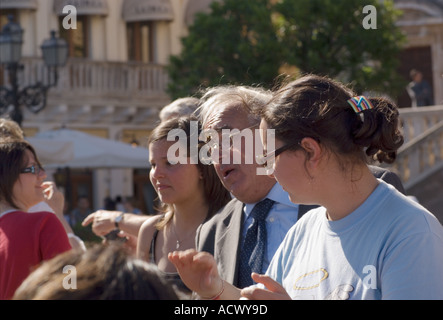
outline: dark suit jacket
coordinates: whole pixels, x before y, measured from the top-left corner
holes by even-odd
[[[196,234],[196,247],[198,251],[205,251],[211,253],[216,259],[220,276],[229,283],[237,285],[239,247],[242,224],[243,208],[243,203],[236,199],[233,199],[222,209],[210,219],[199,227]],[[399,178],[396,174],[382,168],[370,166],[371,172],[378,178],[382,179],[391,184],[404,193],[404,189]],[[308,211],[318,206],[299,205],[299,210],[298,219]]]
[[[217,262],[219,272],[221,277],[228,282],[235,285],[237,284],[238,263],[240,236],[241,234],[243,210],[243,203],[236,199],[233,199],[218,213],[198,228],[196,236],[196,247],[198,251],[205,251],[213,254]],[[318,206],[299,205],[299,216]]]
[[[383,168],[375,166],[369,166],[369,168],[372,173],[375,177],[380,179],[390,184],[396,188],[399,191],[404,194],[406,194],[404,187],[399,176],[393,172]]]

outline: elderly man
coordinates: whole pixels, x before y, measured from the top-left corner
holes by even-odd
[[[205,251],[213,254],[216,260],[221,278],[238,287],[243,288],[252,284],[251,272],[264,274],[274,254],[288,231],[297,221],[300,217],[315,206],[299,205],[290,202],[288,195],[272,176],[256,174],[261,165],[257,160],[247,164],[246,157],[246,151],[250,152],[251,146],[230,144],[229,150],[225,150],[227,144],[221,143],[218,158],[214,165],[217,173],[223,184],[232,194],[235,198],[229,203],[217,214],[199,228],[196,240],[198,251]],[[199,109],[203,129],[212,129],[219,132],[219,141],[223,140],[223,129],[240,130],[249,129],[253,135],[258,134],[253,128],[258,128],[260,121],[257,111],[272,98],[271,93],[262,89],[239,86],[221,86],[208,90],[202,98],[202,103]],[[392,184],[404,192],[403,187],[398,177],[394,174],[381,168],[372,167],[374,175]],[[234,158],[241,159],[240,163],[233,162]],[[253,146],[253,150],[262,150]]]

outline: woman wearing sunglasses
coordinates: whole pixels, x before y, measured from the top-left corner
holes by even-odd
[[[49,212],[39,212],[31,214],[26,213],[29,208],[44,200],[44,181],[46,174],[37,158],[35,150],[26,142],[9,141],[3,140],[0,144],[0,269],[0,300],[10,299],[17,288],[33,269],[42,262],[71,249],[67,235],[62,225],[55,215]]]
[[[252,274],[253,280],[260,285],[238,290],[219,278],[213,256],[200,252],[190,251],[170,253],[170,259],[175,263],[184,282],[204,298],[220,299],[235,299],[241,296],[253,299],[443,299],[443,280],[441,268],[443,264],[443,228],[437,219],[427,210],[371,174],[367,163],[369,159],[389,163],[394,162],[397,150],[404,141],[399,129],[399,113],[396,106],[386,99],[358,97],[345,86],[330,79],[311,75],[289,83],[276,92],[273,101],[266,106],[262,114],[261,130],[275,129],[275,150],[269,150],[267,160],[273,169],[273,175],[288,193],[293,203],[322,205],[304,215],[289,231],[273,258],[265,275]]]

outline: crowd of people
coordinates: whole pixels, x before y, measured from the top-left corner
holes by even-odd
[[[443,226],[429,211],[406,196],[402,183],[397,174],[369,163],[393,163],[403,140],[399,126],[398,108],[388,99],[359,96],[343,84],[325,77],[308,75],[282,85],[280,89],[272,91],[257,87],[237,86],[220,86],[206,89],[201,98],[179,98],[161,111],[159,124],[149,138],[150,180],[162,204],[161,213],[154,215],[142,215],[113,207],[81,214],[82,226],[91,225],[94,233],[102,238],[117,230],[116,238],[88,248],[73,233],[63,214],[63,197],[54,184],[44,181],[47,177],[35,151],[10,120],[0,121],[0,299],[349,299],[443,299]],[[264,162],[247,160],[247,146],[221,143],[216,146],[219,152],[211,165],[202,161],[172,164],[167,153],[177,141],[170,141],[167,134],[176,129],[185,133],[186,139],[180,141],[190,158],[193,141],[198,141],[197,153],[201,155],[204,145],[198,138],[203,130],[211,130],[222,137],[225,129],[241,132],[252,128],[254,144],[261,144]],[[257,170],[264,167],[272,169],[270,175],[259,175]],[[64,269],[67,265],[77,271],[70,278]],[[275,131],[275,141],[268,141],[267,130]],[[198,124],[197,132],[191,128],[194,123]]]

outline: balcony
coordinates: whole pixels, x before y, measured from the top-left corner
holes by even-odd
[[[148,99],[153,97],[164,96],[166,90],[168,78],[164,66],[153,64],[149,64],[134,62],[114,62],[92,61],[84,59],[77,59],[71,58],[65,67],[60,69],[59,76],[59,82],[56,88],[51,89],[52,95],[65,95],[86,96],[107,98],[126,99],[129,97],[136,99]],[[21,83],[25,84],[30,83],[34,83],[42,79],[48,79],[47,71],[40,59],[36,58],[24,58],[22,61],[24,65]]]
[[[405,139],[405,143],[399,150],[397,158],[391,169],[398,173],[404,184],[407,194],[415,196],[421,204],[431,211],[440,221],[443,225],[443,113],[443,105],[441,106],[436,106],[400,109],[400,116],[402,123],[403,132]]]
[[[170,100],[166,93],[168,78],[166,70],[163,65],[132,62],[114,62],[94,61],[70,58],[67,65],[59,70],[59,80],[57,86],[49,90],[47,107],[37,115],[25,112],[25,121],[36,122],[42,121],[47,122],[55,121],[60,122],[59,118],[53,120],[47,116],[63,113],[68,114],[77,114],[82,110],[86,110],[86,114],[93,109],[95,114],[104,114],[128,112],[136,118],[136,116],[144,116],[136,120],[141,123],[152,115],[157,116],[158,109],[167,104]],[[19,73],[19,83],[23,86],[41,81],[47,83],[51,80],[42,60],[38,58],[23,58],[21,62],[24,66],[23,71]],[[8,84],[7,72],[2,71],[0,75],[0,84]]]

